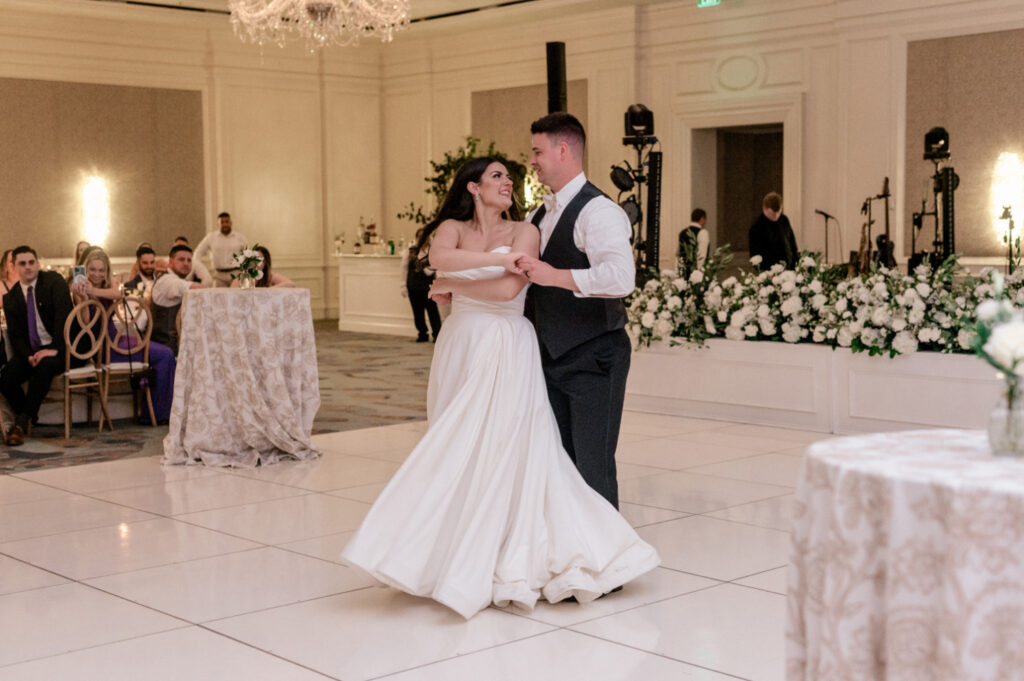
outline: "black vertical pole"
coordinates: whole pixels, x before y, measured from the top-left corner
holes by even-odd
[[[646,267],[660,270],[659,259],[661,186],[662,182],[662,151],[651,151],[648,155],[648,206],[646,216],[645,241],[646,251]]]
[[[566,77],[565,44],[561,42],[546,42],[547,68],[548,113],[567,111],[567,84]]]

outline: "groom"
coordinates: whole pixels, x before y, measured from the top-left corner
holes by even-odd
[[[550,402],[557,420],[563,445],[587,483],[618,509],[618,492],[615,457],[632,346],[624,329],[626,316],[623,298],[634,289],[635,271],[630,243],[631,227],[625,212],[586,179],[582,169],[586,134],[578,120],[568,113],[554,112],[532,123],[532,164],[540,181],[551,189],[543,204],[529,219],[540,231],[540,259],[524,256],[515,263],[534,284],[527,291],[526,314],[536,327]]]

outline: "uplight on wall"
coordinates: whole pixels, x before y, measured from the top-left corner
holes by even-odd
[[[82,201],[83,231],[85,240],[92,244],[103,244],[109,233],[110,225],[110,216],[109,193],[105,182],[101,177],[91,176],[85,179],[82,190]]]
[[[1024,225],[1024,164],[1016,153],[1004,152],[998,158],[993,174],[990,205],[993,228],[1000,237],[1004,239],[1008,224],[1007,220],[1002,218],[1005,207],[1009,206],[1012,212],[1012,216],[1017,225]]]

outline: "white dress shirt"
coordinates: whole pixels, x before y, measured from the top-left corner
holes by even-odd
[[[635,286],[635,267],[630,239],[632,232],[628,217],[618,205],[607,197],[599,196],[588,202],[583,208],[574,226],[573,237],[575,246],[586,255],[590,263],[590,269],[571,269],[571,274],[580,292],[576,293],[577,297],[623,297],[632,292]],[[546,212],[539,226],[541,235],[540,252],[543,253],[564,209],[587,182],[585,174],[581,173],[550,198],[545,196]],[[532,212],[527,219],[534,217]]]
[[[209,250],[212,255],[212,264],[215,270],[224,270],[233,269],[235,266],[232,255],[247,248],[248,244],[246,237],[234,230],[226,236],[218,230],[207,234],[201,241],[194,251],[194,260],[201,260]]]
[[[192,270],[186,279],[193,282],[197,282],[205,286],[210,286],[212,283],[212,278],[210,272],[200,260],[193,258]]]
[[[184,295],[191,287],[193,282],[180,278],[177,274],[169,270],[166,274],[158,278],[152,288],[151,297],[153,304],[165,307],[172,307],[181,303]]]
[[[45,346],[51,344],[53,340],[47,331],[39,313],[38,304],[38,291],[33,291],[34,300],[36,305],[35,316],[36,327],[41,345]],[[27,306],[28,296],[28,290],[29,286],[33,287],[38,284],[38,278],[28,286],[21,282],[18,283],[21,285],[23,295]]]

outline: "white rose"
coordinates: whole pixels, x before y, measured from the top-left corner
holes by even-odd
[[[661,305],[661,301],[656,298],[652,298],[647,301],[646,307],[648,312],[657,312]]]
[[[827,303],[827,297],[823,294],[819,293],[814,295],[811,302],[813,309],[817,310],[821,310]]]
[[[901,317],[897,317],[892,320],[891,327],[893,330],[899,332],[904,330],[907,326],[907,322],[905,318]]]
[[[755,266],[757,266],[761,264],[763,260],[762,256],[758,255],[754,256],[750,258],[750,263]]]
[[[641,325],[646,328],[653,328],[655,321],[655,315],[651,312],[645,312],[641,318]]]
[[[890,322],[891,316],[887,308],[883,307],[876,307],[871,314],[871,322],[874,326],[881,327],[885,326]]]
[[[669,297],[667,302],[667,306],[669,310],[675,310],[679,309],[682,305],[682,301],[680,297],[674,295]]]
[[[751,315],[751,310],[745,307],[736,311],[731,315],[730,322],[730,326],[743,327]]]
[[[800,311],[802,307],[802,300],[797,296],[791,296],[784,301],[781,306],[781,311],[784,316],[791,316]]]
[[[827,339],[835,339],[837,335],[837,331],[834,327],[826,329],[825,335]]]
[[[995,300],[986,300],[977,307],[976,314],[979,321],[990,321],[998,315],[1000,308],[999,302]]]
[[[800,266],[807,268],[812,268],[816,266],[816,263],[813,257],[808,256],[804,256],[800,261]]]
[[[704,273],[700,270],[694,270],[691,274],[689,278],[689,282],[695,284],[701,283],[704,278]]]
[[[705,301],[708,306],[713,307],[718,307],[721,302],[721,290],[717,287],[709,292],[705,296]]]
[[[823,288],[821,281],[817,279],[813,279],[808,286],[811,292],[816,294],[822,292]]]
[[[766,304],[762,304],[757,308],[756,315],[759,319],[763,319],[767,318],[771,316],[771,310]]]
[[[758,330],[758,326],[754,324],[749,324],[744,327],[744,331],[745,335],[749,337],[753,337],[757,335]]]
[[[767,336],[771,336],[776,334],[777,328],[773,320],[767,319],[761,319],[759,322],[760,329],[763,334]]]
[[[919,325],[924,318],[924,314],[923,310],[918,309],[914,308],[916,309],[911,309],[907,316],[907,321],[913,325]]]
[[[836,301],[835,308],[837,312],[841,313],[847,310],[848,303],[846,298],[842,297]]]
[[[784,281],[781,286],[780,289],[782,293],[789,293],[793,291],[796,287],[796,283],[792,281]]]
[[[839,345],[843,347],[850,347],[855,334],[847,327],[842,327],[837,334],[837,340]]]
[[[888,290],[884,282],[877,282],[872,288],[872,293],[877,296],[884,297],[888,295]]]
[[[728,313],[724,310],[719,310],[716,316],[719,322],[723,323],[727,321],[728,317]]]
[[[958,343],[963,350],[970,350],[976,334],[966,329],[960,329],[957,338]]]
[[[918,342],[910,332],[906,331],[902,331],[894,337],[892,344],[893,348],[900,354],[908,354],[918,351]]]
[[[826,338],[826,334],[823,330],[823,327],[818,326],[814,331],[812,337],[813,342],[817,343],[821,343],[825,342]]]
[[[672,282],[673,286],[677,289],[682,290],[686,288],[686,280],[683,278],[675,278]]]
[[[724,280],[721,284],[723,288],[729,288],[738,283],[736,277],[731,276]]]
[[[794,343],[798,342],[802,337],[802,331],[799,326],[788,324],[782,324],[782,337],[785,342]]]
[[[654,334],[663,338],[667,337],[672,333],[673,326],[670,320],[660,319],[655,323],[654,330]]]
[[[660,284],[659,280],[653,279],[649,279],[645,284],[643,290],[647,293],[654,293],[658,288]]]
[[[929,296],[932,291],[931,285],[921,282],[923,283],[918,283],[915,287],[916,292],[923,298]]]
[[[728,326],[725,331],[725,338],[732,340],[742,340],[745,338],[743,330],[739,327],[732,326]]]
[[[659,313],[658,318],[663,320],[667,320],[672,318],[672,314],[670,310],[664,310]]]
[[[710,316],[704,315],[703,319],[707,333],[714,335],[716,332],[716,328],[712,319]]]

